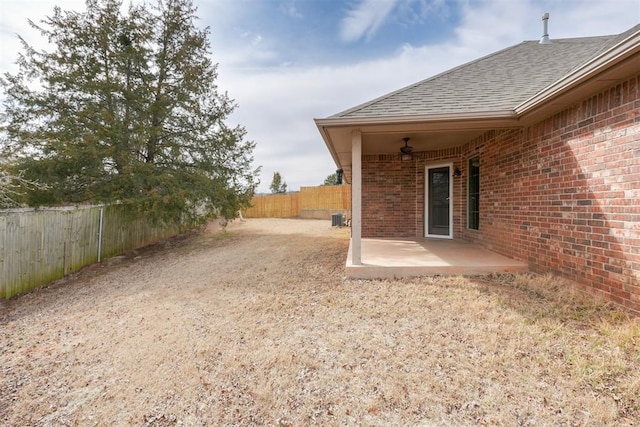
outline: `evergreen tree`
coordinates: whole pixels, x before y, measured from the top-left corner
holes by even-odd
[[[328,185],[338,185],[338,180],[337,173],[333,173],[327,176],[327,178],[325,178],[323,185],[327,186]]]
[[[27,201],[30,205],[108,202],[119,202],[158,218],[172,221],[203,220],[213,216],[234,217],[239,209],[248,205],[256,185],[258,170],[252,168],[254,143],[244,140],[246,133],[242,126],[230,127],[224,122],[236,106],[226,93],[220,94],[216,85],[217,65],[211,61],[207,30],[195,28],[196,10],[191,0],[158,0],[156,6],[130,5],[127,13],[121,13],[121,2],[117,0],[87,0],[85,12],[63,11],[58,7],[39,25],[29,21],[53,47],[51,52],[35,50],[22,39],[23,52],[18,57],[19,72],[5,75],[0,81],[5,93],[3,131],[5,156],[12,156],[14,169],[23,171],[25,180],[44,183],[47,187],[29,191]]]
[[[279,172],[274,172],[272,180],[270,187],[272,193],[276,194],[277,193],[286,193],[287,191],[287,185],[286,183]]]
[[[47,187],[36,182],[26,180],[21,174],[15,175],[2,168],[4,167],[0,163],[0,209],[13,208],[23,206],[22,200],[24,196],[25,189],[45,189]]]

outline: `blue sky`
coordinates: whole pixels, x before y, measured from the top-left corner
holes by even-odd
[[[280,171],[291,190],[320,184],[336,168],[312,119],[325,117],[490,53],[527,40],[538,40],[542,34],[541,15],[550,12],[549,31],[551,38],[580,37],[620,33],[640,22],[640,0],[262,0],[195,0],[201,25],[210,27],[213,60],[219,64],[218,88],[229,93],[239,106],[228,122],[245,126],[248,138],[256,142],[256,165],[263,165],[259,191],[267,192],[274,171]],[[84,2],[76,0],[0,0],[0,72],[13,71],[18,45],[15,33],[20,34],[35,46],[43,42],[27,25],[27,18],[37,21],[50,13],[56,4],[65,9],[83,10]]]
[[[235,47],[244,52],[250,51],[254,55],[243,57],[246,67],[305,67],[330,63],[336,65],[377,58],[386,53],[393,53],[403,44],[418,45],[428,40],[433,43],[451,36],[459,19],[458,8],[451,7],[445,2],[379,0],[356,2],[329,0],[314,1],[310,0],[289,1],[267,0],[220,0],[207,5],[202,3],[201,10],[208,13],[215,39],[228,48]]]

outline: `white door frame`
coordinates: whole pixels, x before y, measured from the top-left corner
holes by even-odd
[[[453,208],[454,204],[453,195],[453,179],[452,174],[453,166],[453,162],[448,162],[446,163],[435,163],[426,165],[425,170],[425,184],[424,223],[424,237],[435,238],[453,239]],[[449,233],[446,235],[439,235],[429,234],[429,205],[428,207],[429,199],[429,169],[443,168],[441,167],[449,167]]]

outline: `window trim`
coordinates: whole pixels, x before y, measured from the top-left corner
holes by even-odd
[[[469,158],[467,164],[468,171],[467,188],[467,229],[478,231],[480,230],[480,156],[478,154]],[[472,163],[477,159],[477,191],[472,193],[472,189],[473,169]],[[476,198],[474,209],[472,209],[472,199],[471,201],[472,194],[475,194]],[[477,214],[477,219],[472,225],[472,212]]]

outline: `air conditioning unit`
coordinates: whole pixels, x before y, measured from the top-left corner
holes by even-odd
[[[336,226],[341,227],[345,225],[344,222],[345,222],[343,214],[332,214],[332,218],[331,216],[332,222],[332,226],[334,227]]]

